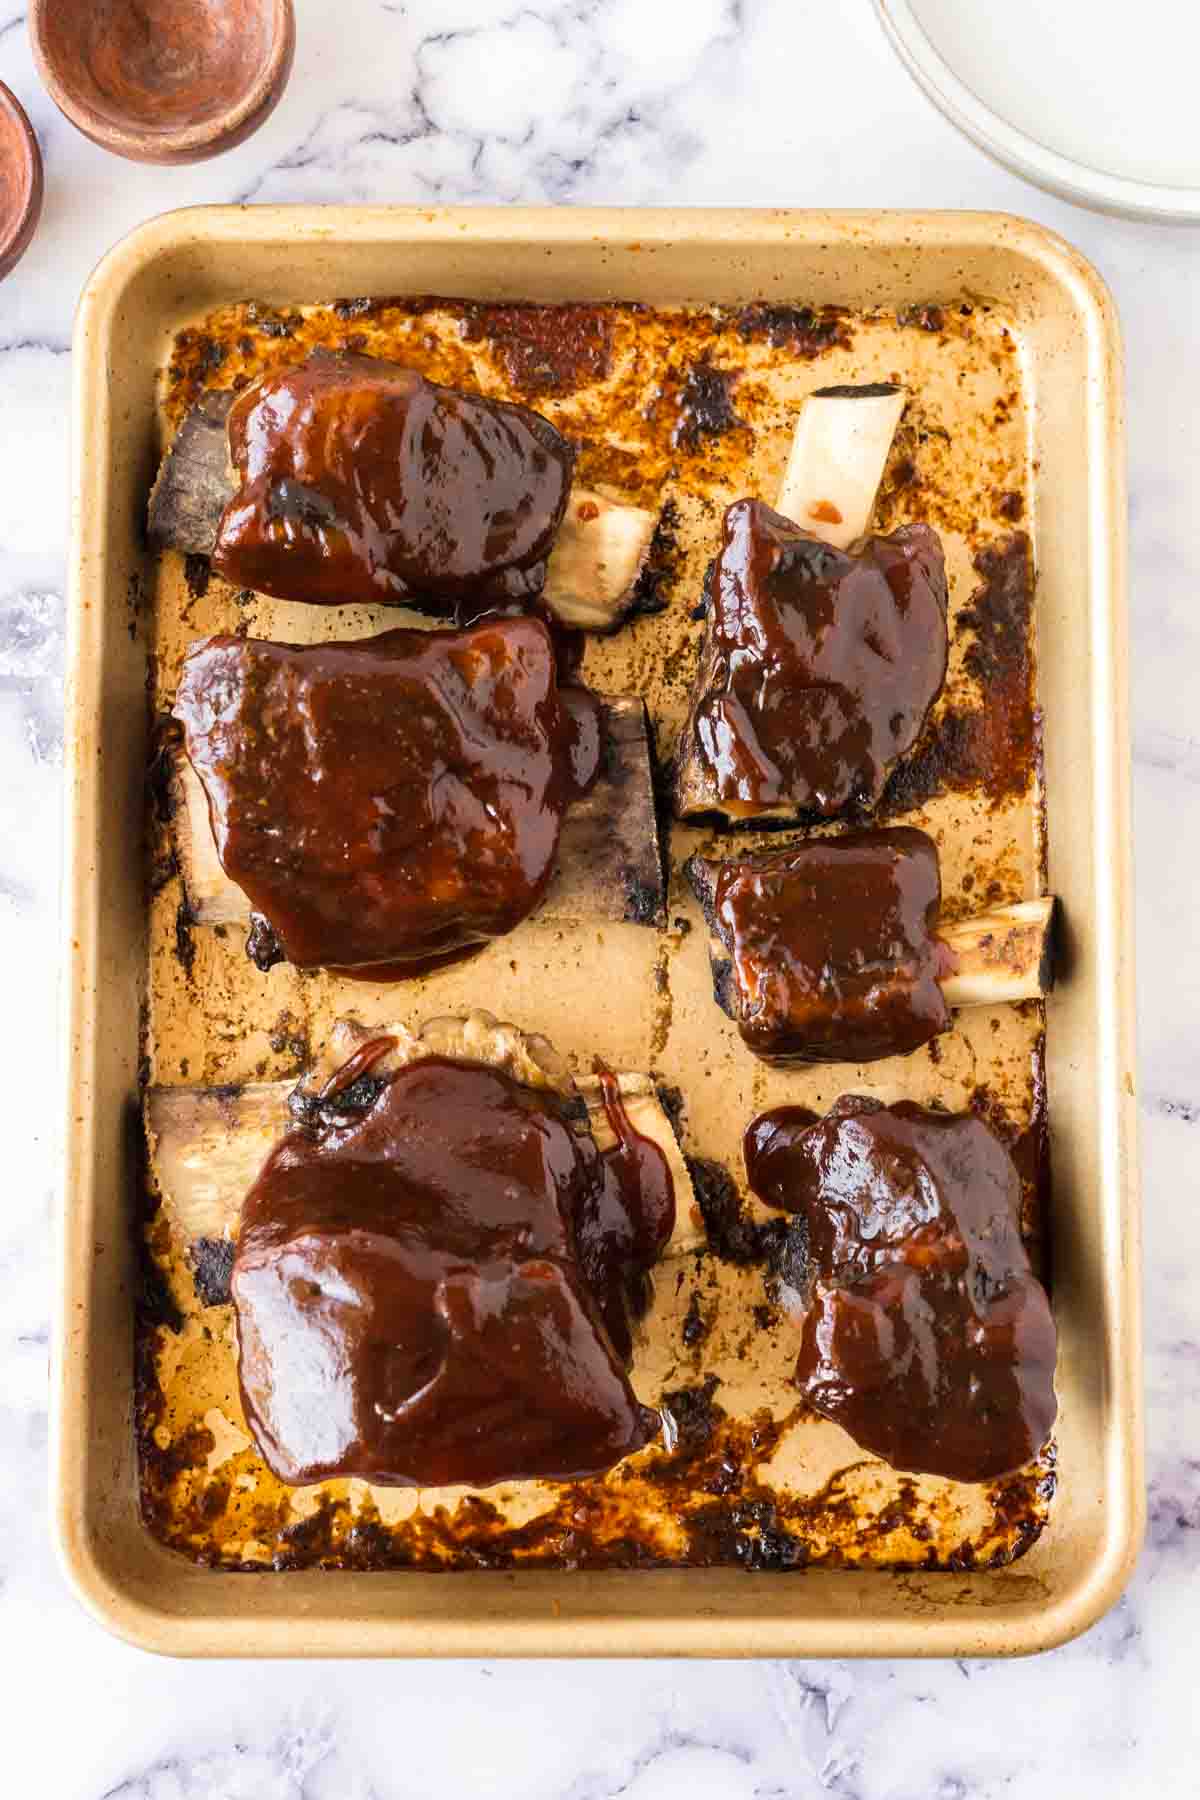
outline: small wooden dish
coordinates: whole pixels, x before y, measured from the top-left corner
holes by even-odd
[[[39,145],[26,113],[8,87],[0,82],[0,279],[7,275],[23,255],[37,227],[43,200],[43,167]]]
[[[76,127],[102,147],[133,160],[173,164],[206,159],[240,144],[265,121],[282,95],[292,68],[295,34],[292,0],[31,0],[29,30],[39,73],[54,102]]]

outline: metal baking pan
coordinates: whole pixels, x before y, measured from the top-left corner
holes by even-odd
[[[150,1648],[189,1654],[970,1655],[1035,1651],[1082,1631],[1117,1597],[1138,1549],[1142,1516],[1124,613],[1124,513],[1119,335],[1110,299],[1096,275],[1067,245],[1032,224],[996,215],[261,208],[192,210],[155,220],[113,250],[82,298],[76,336],[64,1023],[66,1132],[62,1288],[54,1382],[54,1458],[59,1542],[68,1575],[84,1602],[115,1631]],[[235,301],[294,308],[340,295],[401,293],[490,301],[635,301],[654,306],[809,305],[929,320],[929,309],[983,309],[1004,338],[1019,394],[997,401],[1010,438],[1016,416],[1026,515],[1036,543],[1038,675],[1049,815],[1049,869],[1033,869],[1041,848],[1026,830],[1016,859],[1060,896],[1067,924],[1065,974],[1048,1007],[1046,1066],[1053,1147],[1052,1266],[1060,1341],[1057,1491],[1046,1527],[1020,1559],[984,1571],[825,1567],[757,1574],[735,1567],[475,1570],[468,1574],[303,1569],[257,1575],[197,1565],[155,1540],[139,1513],[133,1418],[138,1063],[147,995],[163,1035],[184,1046],[187,1006],[164,1004],[140,858],[147,745],[146,651],[163,652],[147,621],[155,572],[143,548],[141,517],[155,459],[159,376],[179,328]],[[606,1002],[593,1021],[604,1053],[644,1067],[638,1024]],[[718,1079],[695,1109],[701,1127],[716,1129],[727,1082]],[[689,963],[700,943],[677,956],[686,1013],[692,1012]],[[516,985],[507,1011],[537,1006],[537,988]],[[962,456],[989,448],[964,432]]]

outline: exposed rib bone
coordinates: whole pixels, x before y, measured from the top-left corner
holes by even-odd
[[[613,1142],[597,1075],[572,1078],[565,1064],[544,1038],[528,1035],[478,1010],[463,1018],[433,1019],[416,1034],[403,1026],[368,1028],[347,1019],[334,1028],[330,1043],[299,1082],[283,1081],[228,1087],[153,1087],[146,1096],[145,1121],[152,1166],[171,1233],[178,1247],[196,1261],[202,1246],[234,1241],[243,1200],[272,1148],[294,1121],[288,1102],[294,1092],[317,1095],[331,1073],[367,1041],[386,1036],[396,1038],[396,1049],[372,1064],[372,1073],[384,1074],[431,1055],[486,1062],[527,1085],[581,1098],[586,1107],[589,1128],[601,1150]],[[677,1226],[663,1255],[671,1256],[704,1246],[705,1239],[685,1158],[651,1080],[645,1074],[625,1073],[617,1077],[627,1115],[634,1128],[656,1143],[667,1158],[675,1188]]]
[[[1012,904],[937,929],[936,935],[954,956],[955,967],[940,983],[948,1004],[956,1008],[1042,998],[1053,986],[1053,920],[1056,901],[1051,895]]]
[[[977,1005],[992,1006],[1044,997],[1054,986],[1054,896],[1045,896],[997,908],[964,920],[935,927],[933,935],[950,953],[948,969],[937,978],[948,1006],[958,1009]],[[684,870],[701,906],[709,929],[709,950],[714,1000],[737,1023],[741,1017],[739,986],[730,948],[718,929],[715,908],[720,862],[693,855]]]
[[[812,534],[843,550],[866,533],[895,431],[907,400],[905,389],[887,385],[832,387],[813,392],[802,402],[776,510]]]

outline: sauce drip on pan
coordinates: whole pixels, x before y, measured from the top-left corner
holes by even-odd
[[[598,705],[587,689],[560,690],[551,636],[536,618],[494,620],[463,632],[399,630],[359,642],[302,647],[227,636],[212,638],[189,652],[176,703],[190,760],[204,786],[221,864],[269,924],[264,962],[284,956],[299,967],[338,966],[382,980],[443,964],[514,928],[538,905],[553,875],[563,814],[594,780],[602,751]],[[251,935],[250,952],[264,948],[261,925]]]
[[[648,1273],[672,1234],[675,1217],[675,1195],[670,1169],[660,1147],[631,1125],[615,1075],[601,1070],[599,1078],[606,1116],[616,1142],[599,1154],[603,1180],[593,1185],[584,1209],[585,1223],[579,1237],[581,1260],[598,1299],[607,1330],[620,1355],[628,1358],[632,1351],[631,1323],[644,1310],[649,1298]]]
[[[1042,1449],[1055,1419],[1055,1329],[1046,1292],[1033,1275],[1019,1229],[1021,1178],[1003,1146],[979,1118],[928,1111],[907,1100],[889,1108],[862,1096],[845,1096],[817,1123],[803,1110],[783,1106],[758,1117],[745,1133],[744,1150],[749,1183],[765,1201],[802,1215],[807,1225],[813,1278],[796,1373],[797,1386],[813,1409],[841,1425],[855,1441],[897,1468],[983,1483],[1020,1468]]]
[[[639,1260],[650,1260],[657,1256],[671,1235],[674,1222],[675,1200],[671,1173],[660,1147],[633,1126],[623,1103],[618,1080],[610,1071],[600,1071],[598,1076],[607,1120],[617,1142],[602,1153],[602,1160],[621,1197],[621,1206],[635,1228],[631,1250]]]
[[[568,1479],[599,1472],[645,1444],[658,1428],[657,1416],[637,1402],[626,1375],[637,1291],[671,1231],[674,1208],[666,1159],[628,1125],[619,1097],[605,1096],[619,1135],[617,1154],[601,1155],[557,1094],[529,1090],[495,1067],[433,1057],[400,1069],[361,1108],[338,1119],[322,1108],[314,1127],[293,1129],[273,1151],[245,1202],[231,1285],[237,1313],[243,1405],[255,1438],[273,1472],[291,1484],[354,1474],[392,1485],[487,1484],[506,1479]]]
[[[409,367],[357,354],[316,350],[303,365],[264,377],[235,401],[227,421],[230,456],[240,486],[221,518],[212,564],[229,582],[280,597],[333,604],[421,601],[423,610],[454,615],[458,601],[509,601],[537,595],[569,492],[575,453],[551,423],[524,406],[440,387]]]

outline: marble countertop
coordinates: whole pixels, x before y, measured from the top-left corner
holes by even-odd
[[[993,166],[933,111],[892,57],[869,6],[776,0],[299,0],[296,74],[280,109],[250,143],[208,165],[167,172],[119,162],[85,142],[58,114],[35,82],[22,13],[0,0],[0,76],[25,100],[45,149],[47,191],[41,233],[0,294],[0,900],[10,1030],[0,1040],[12,1188],[0,1219],[0,1756],[7,1794],[64,1800],[393,1800],[436,1793],[445,1800],[744,1800],[832,1794],[851,1800],[1089,1800],[1196,1794],[1200,1730],[1190,1655],[1200,1597],[1200,1299],[1187,1236],[1200,1144],[1200,938],[1193,901],[1200,869],[1200,605],[1195,490],[1200,471],[1200,231],[1120,222],[1061,205]],[[93,263],[123,233],[166,206],[226,201],[517,201],[1003,208],[1057,228],[1095,261],[1117,295],[1128,347],[1141,1117],[1146,1223],[1150,1526],[1145,1554],[1125,1600],[1081,1641],[1030,1662],[1002,1664],[181,1664],[146,1656],[112,1640],[81,1613],[60,1579],[47,1538],[44,1492],[55,1092],[28,1072],[53,1069],[70,328],[75,298]]]

